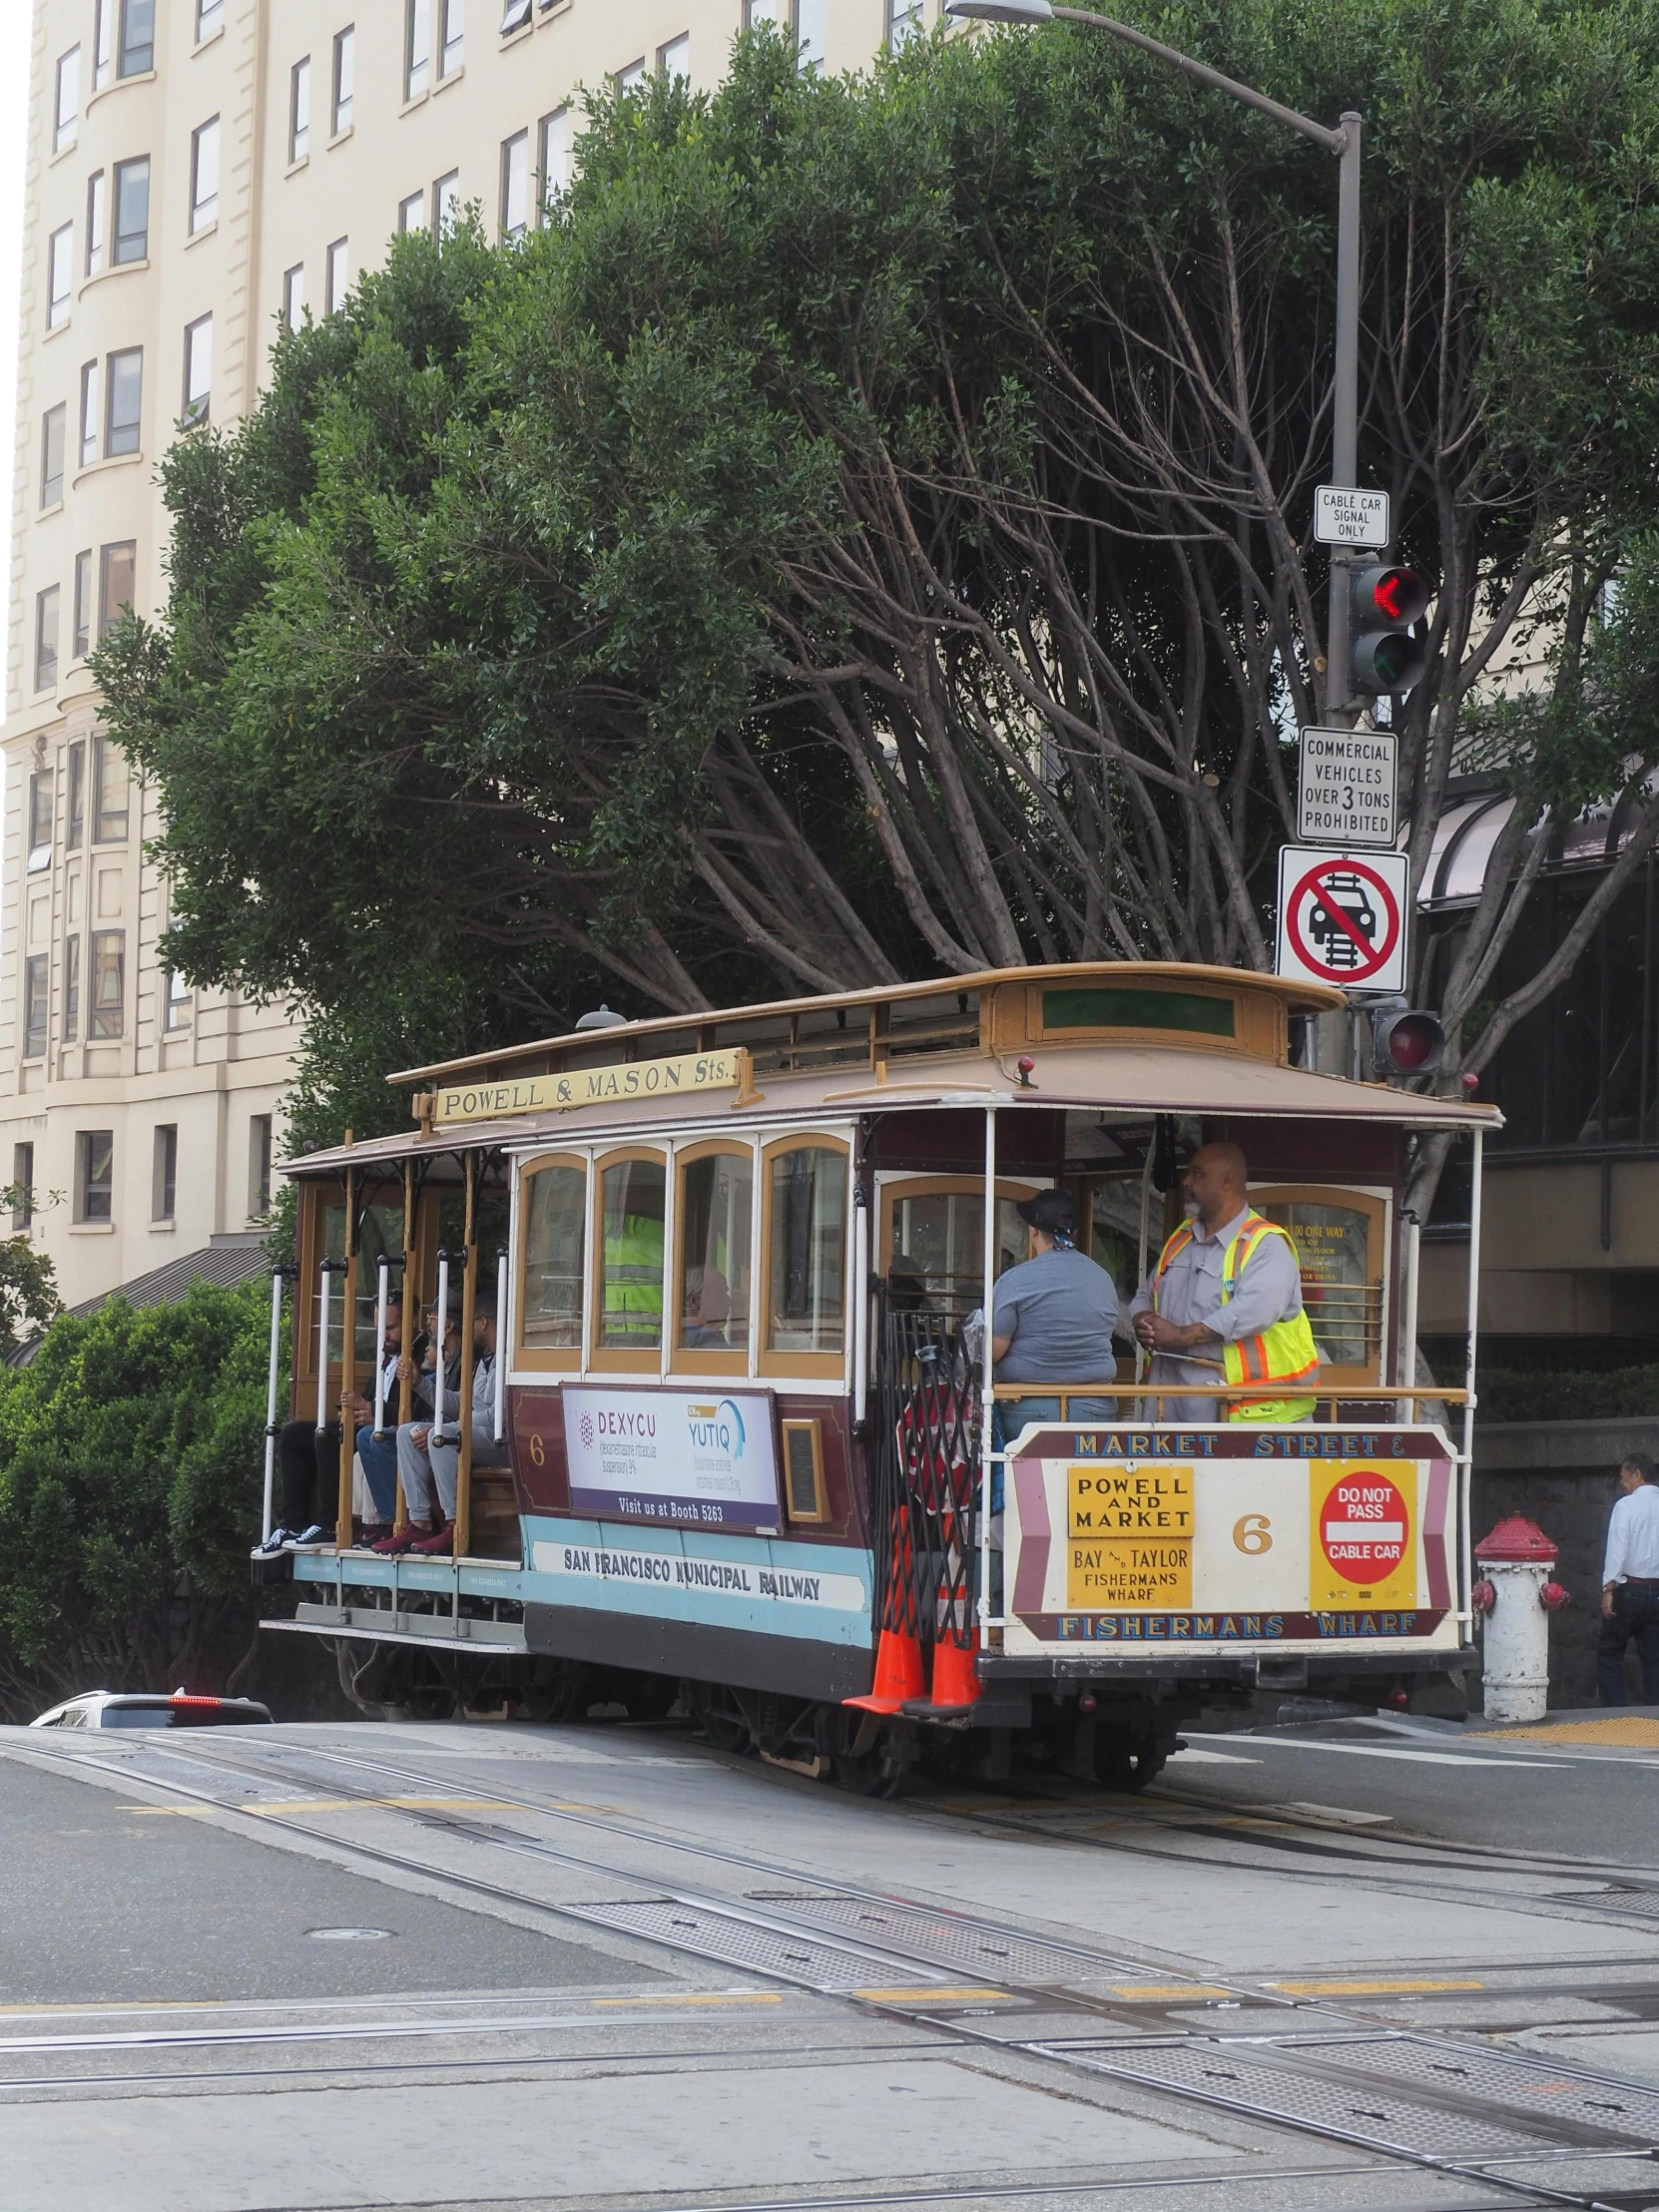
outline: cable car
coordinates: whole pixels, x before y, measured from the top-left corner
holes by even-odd
[[[377,1370],[389,1295],[458,1314],[460,1405],[476,1402],[475,1309],[497,1305],[486,1408],[459,1442],[453,1534],[442,1555],[368,1549],[346,1424],[331,1539],[257,1562],[277,1630],[332,1639],[360,1703],[432,1713],[486,1707],[559,1718],[609,1698],[639,1715],[684,1702],[713,1741],[880,1792],[920,1763],[996,1777],[1017,1754],[1135,1788],[1153,1777],[1197,1711],[1301,1692],[1381,1703],[1472,1665],[1468,1504],[1479,1215],[1474,1207],[1464,1387],[1416,1382],[1417,1225],[1401,1210],[1410,1144],[1433,1131],[1473,1137],[1475,1193],[1491,1108],[1314,1072],[1293,1051],[1302,1022],[1345,1004],[1339,992],[1251,972],[1171,963],[1042,966],[596,1028],[388,1078],[411,1096],[409,1133],[290,1160],[299,1197],[289,1412],[318,1426]],[[1027,1252],[1019,1202],[1053,1186],[1072,1194],[1079,1242],[1115,1279],[1124,1310],[1181,1217],[1180,1162],[1208,1140],[1235,1142],[1249,1160],[1251,1207],[1290,1233],[1321,1360],[1312,1417],[1264,1423],[1217,1372],[1196,1422],[1154,1394],[1126,1336],[1060,1390],[1057,1418],[998,1419],[1033,1387],[997,1379],[984,1289]],[[386,1432],[411,1418],[408,1381],[374,1414]],[[274,1279],[272,1433],[276,1431],[281,1272]]]

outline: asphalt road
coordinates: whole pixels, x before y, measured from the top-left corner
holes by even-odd
[[[1197,1738],[1143,1798],[1058,1783],[871,1803],[659,1730],[365,1725],[100,1741],[0,1732],[0,2143],[5,2212],[326,2212],[351,2205],[461,2212],[687,2207],[819,2212],[865,2206],[1010,2203],[1049,2212],[1474,2212],[1553,2202],[1639,2212],[1659,2191],[1659,1826],[1652,1818],[1658,1745],[1458,1737],[1416,1724]],[[1586,1863],[1585,1810],[1601,1825]]]

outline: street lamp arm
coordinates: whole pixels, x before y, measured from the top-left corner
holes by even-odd
[[[1307,137],[1332,154],[1341,155],[1348,145],[1348,132],[1343,128],[1331,128],[1290,108],[1126,24],[1093,11],[1054,4],[1050,11],[1052,19],[1071,21],[1098,28],[1157,57],[1195,79],[1225,93]]]

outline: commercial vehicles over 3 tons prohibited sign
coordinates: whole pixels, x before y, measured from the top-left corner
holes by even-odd
[[[1303,843],[1347,847],[1354,845],[1392,846],[1396,833],[1397,739],[1392,731],[1306,728],[1301,734],[1298,835]]]

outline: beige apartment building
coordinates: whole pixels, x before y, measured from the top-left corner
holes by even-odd
[[[285,1007],[257,1008],[234,992],[189,990],[157,962],[168,894],[144,850],[159,827],[158,804],[103,737],[85,654],[126,604],[154,616],[166,599],[167,520],[155,481],[162,451],[196,421],[229,422],[255,404],[278,319],[326,314],[397,231],[435,223],[472,202],[505,234],[537,220],[543,187],[567,180],[584,87],[672,70],[702,87],[719,81],[741,25],[761,18],[793,29],[805,59],[837,71],[937,20],[936,0],[34,0],[6,683],[4,834],[0,881],[0,1178],[33,1192],[11,1215],[53,1256],[65,1302],[75,1304],[261,1222],[270,1202],[270,1165],[298,1028]]]

